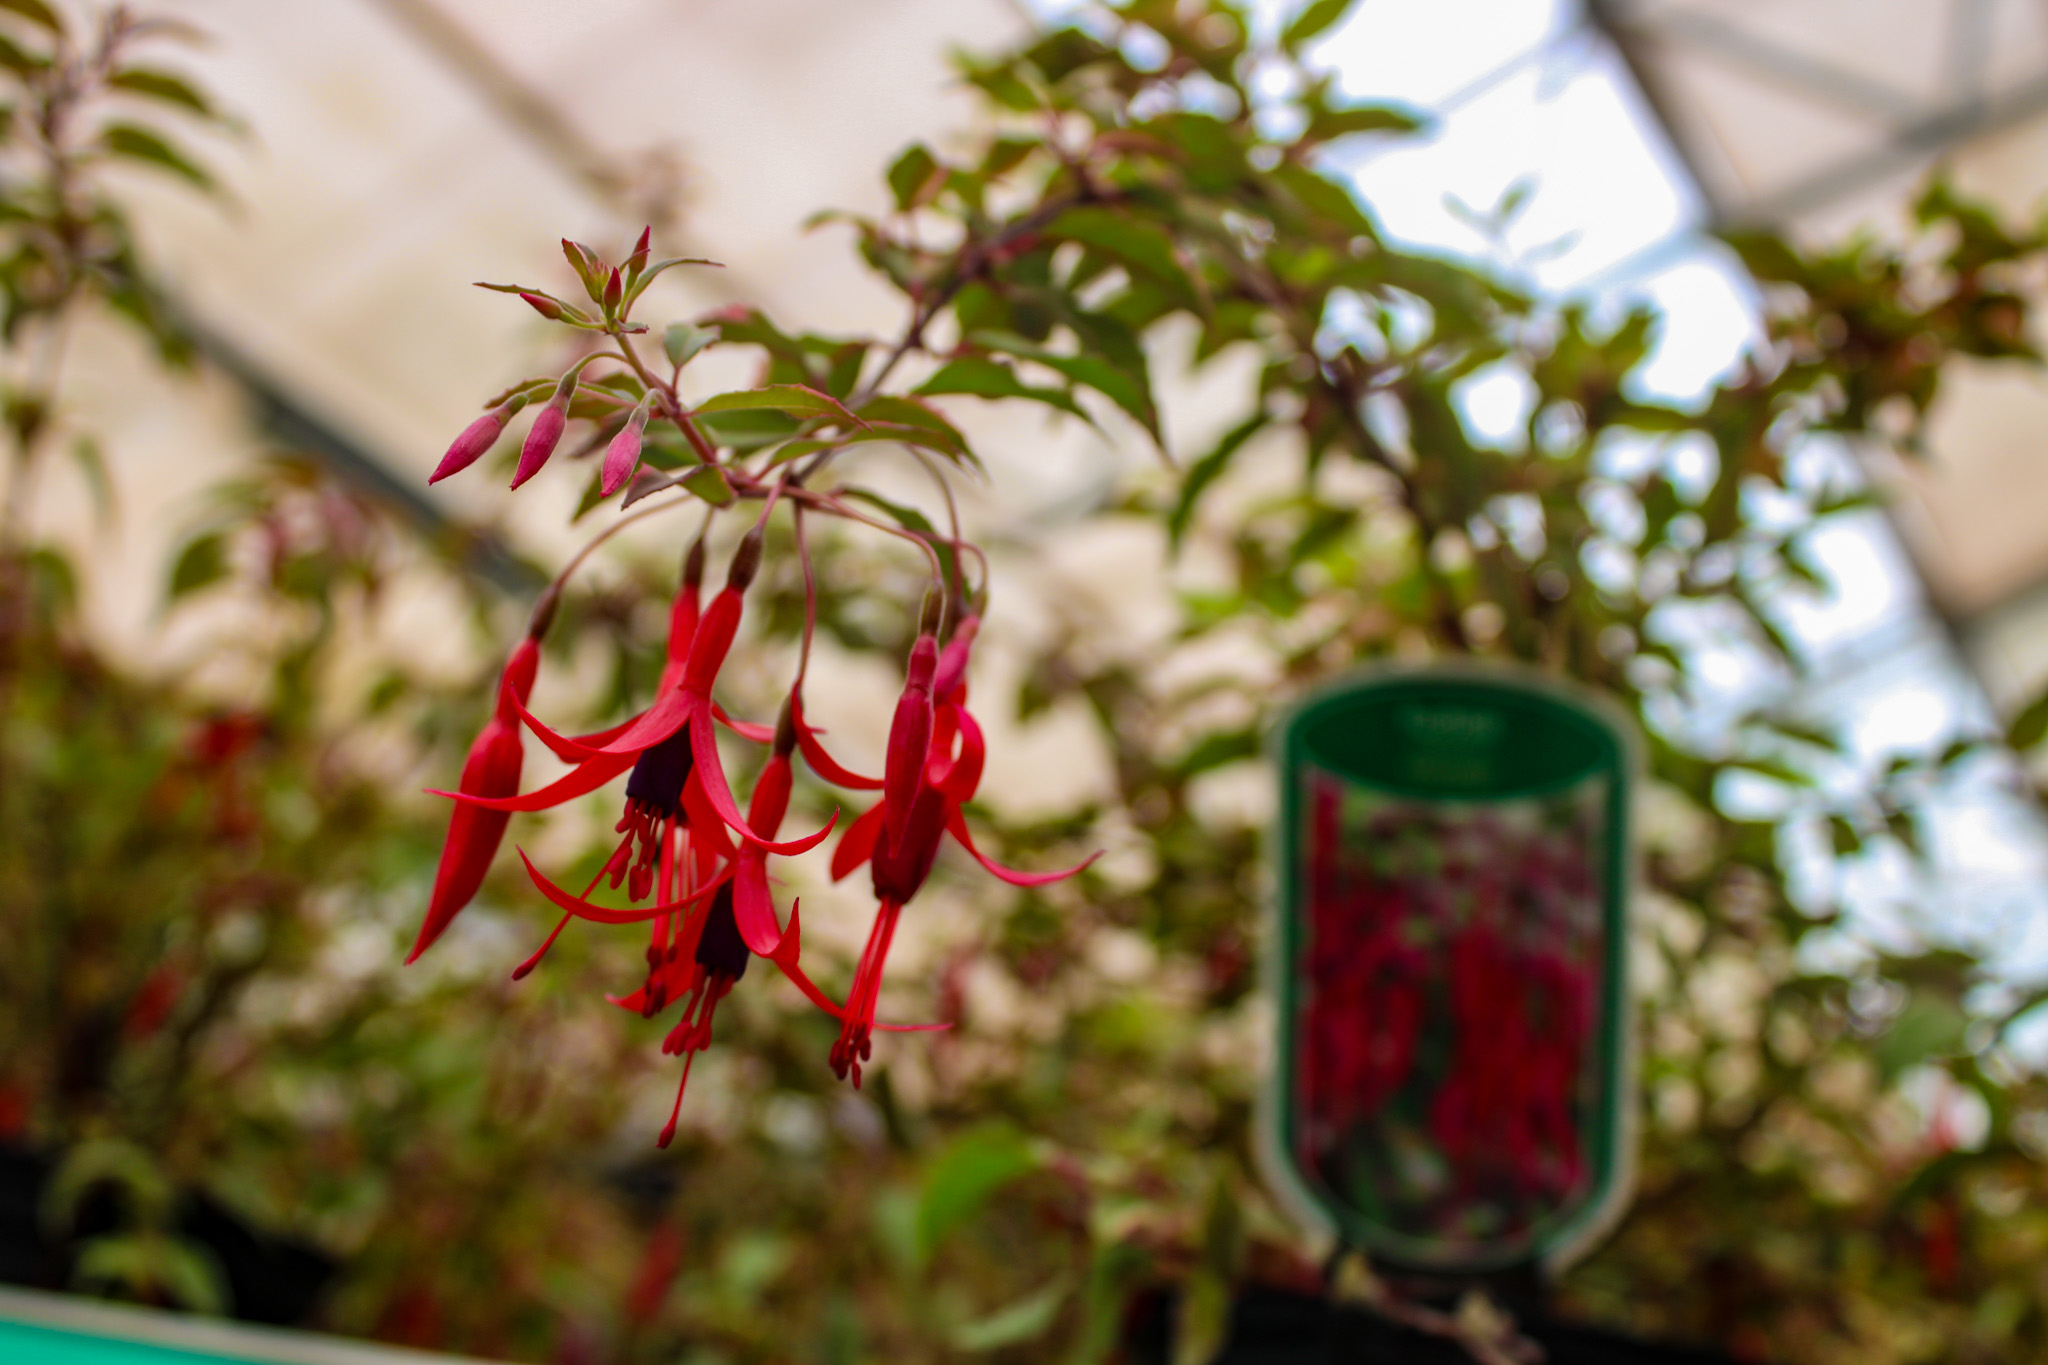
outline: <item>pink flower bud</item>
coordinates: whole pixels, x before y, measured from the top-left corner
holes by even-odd
[[[545,296],[529,292],[521,292],[519,296],[545,318],[552,320],[561,320],[565,315],[565,309],[559,302]]]
[[[501,405],[475,420],[460,433],[430,476],[428,482],[432,484],[461,471],[474,463],[489,451],[518,407],[519,399]]]
[[[647,267],[651,251],[651,224],[643,230],[625,265],[626,272],[635,278]]]
[[[511,487],[516,489],[533,476],[548,460],[558,445],[566,428],[568,408],[575,394],[583,365],[588,363],[587,357],[562,376],[551,399],[528,432]]]
[[[551,401],[535,421],[525,439],[511,488],[516,489],[538,472],[550,457],[558,445],[566,428],[567,417],[564,405]]]
[[[603,287],[602,304],[607,314],[616,314],[623,299],[624,288],[620,270],[615,267],[611,271]]]
[[[644,404],[634,410],[625,427],[621,429],[609,444],[601,472],[601,495],[609,496],[625,485],[638,465],[642,447],[642,436],[648,417],[648,408]]]

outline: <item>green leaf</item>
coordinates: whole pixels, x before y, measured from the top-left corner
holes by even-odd
[[[985,1316],[956,1327],[951,1334],[952,1345],[959,1350],[971,1352],[990,1351],[1036,1338],[1049,1329],[1072,1292],[1072,1282],[1063,1276],[1039,1290]]]
[[[1085,411],[1066,390],[1028,385],[1007,366],[987,357],[967,357],[949,362],[916,389],[915,393],[921,396],[961,394],[991,399],[1024,399],[1041,403],[1091,422]]]
[[[167,593],[168,600],[174,602],[223,578],[227,572],[226,545],[220,533],[208,533],[195,538],[184,547],[176,559],[170,577]]]
[[[721,468],[711,465],[700,465],[683,476],[680,481],[681,485],[706,503],[716,507],[728,507],[735,499],[735,495]]]
[[[1098,207],[1081,207],[1064,213],[1044,230],[1048,239],[1074,241],[1090,247],[1139,274],[1150,276],[1184,298],[1197,293],[1170,237],[1161,229],[1134,216]]]
[[[2022,709],[2008,728],[2008,739],[2014,750],[2023,752],[2036,746],[2048,737],[2048,689]]]
[[[207,172],[153,132],[131,124],[114,123],[101,130],[100,142],[111,155],[141,161],[171,172],[202,188],[213,189],[213,180]]]
[[[663,335],[663,349],[672,366],[679,368],[704,349],[720,339],[720,330],[716,327],[700,328],[685,322],[676,322],[665,328]]]
[[[50,65],[50,59],[45,56],[28,52],[4,34],[0,34],[0,67],[20,75],[26,75],[34,71],[46,68]]]
[[[1337,109],[1320,110],[1310,122],[1307,132],[1309,139],[1327,141],[1349,136],[1371,133],[1415,133],[1425,126],[1425,119],[1414,111],[1388,105],[1366,105]]]
[[[1885,1034],[1876,1041],[1872,1051],[1886,1085],[1906,1071],[1922,1063],[1964,1052],[1971,1019],[1955,1003],[1924,992],[1916,992]]]
[[[1281,44],[1287,48],[1294,48],[1313,39],[1334,26],[1343,19],[1352,6],[1354,0],[1311,0],[1286,27],[1281,36]]]
[[[934,409],[915,398],[895,395],[884,395],[869,401],[861,410],[862,418],[878,424],[887,424],[894,429],[894,438],[921,445],[978,468],[980,463],[969,447],[963,434]]]
[[[743,453],[778,444],[795,435],[801,425],[798,421],[781,412],[763,409],[712,414],[698,419],[697,425],[712,443]]]
[[[91,494],[96,519],[103,525],[112,517],[116,509],[116,496],[114,486],[101,448],[97,440],[88,435],[78,437],[71,445],[70,452],[86,481]]]
[[[602,479],[603,471],[601,466],[591,470],[578,503],[571,515],[570,521],[572,525],[578,522],[602,501]]]
[[[621,305],[622,313],[630,310],[633,304],[647,289],[657,277],[672,267],[680,265],[699,265],[723,269],[722,263],[705,258],[668,258],[652,264],[626,293]]]
[[[143,1302],[166,1298],[173,1304],[200,1314],[223,1315],[229,1307],[225,1279],[217,1263],[203,1246],[154,1231],[106,1235],[86,1242],[73,1273],[81,1282],[122,1288]]]
[[[1237,451],[1266,425],[1267,418],[1261,410],[1227,433],[1216,447],[1199,459],[1189,470],[1183,482],[1180,494],[1167,519],[1170,545],[1177,550],[1192,520],[1199,499],[1205,490],[1223,474]]]
[[[181,78],[166,72],[143,68],[131,68],[111,74],[105,82],[110,88],[177,106],[204,117],[213,118],[214,111],[210,101],[196,89]]]
[[[1189,779],[1231,763],[1258,757],[1261,752],[1260,732],[1254,726],[1238,730],[1211,734],[1198,742],[1173,768],[1175,775],[1183,779]]]
[[[0,11],[12,13],[39,25],[54,33],[60,34],[65,30],[60,17],[42,0],[0,0]]]
[[[928,536],[937,536],[936,528],[920,511],[907,505],[896,502],[866,489],[852,488],[842,491],[841,496],[865,502],[884,512],[906,529]]]
[[[1003,1122],[971,1130],[943,1152],[929,1165],[919,1200],[917,1230],[920,1259],[927,1264],[938,1247],[959,1227],[975,1218],[1000,1189],[1039,1168],[1040,1161],[1027,1138],[1017,1129]]]
[[[944,180],[936,173],[942,168],[923,143],[913,143],[892,163],[887,172],[887,180],[899,210],[908,211],[926,202]]]
[[[803,385],[781,384],[717,395],[697,406],[693,415],[746,411],[777,411],[802,420],[826,418],[857,426],[866,424],[837,401],[827,395]]]
[[[1136,420],[1158,441],[1160,435],[1157,416],[1142,370],[1135,375],[1098,356],[1089,354],[1065,355],[1051,351],[1024,338],[999,332],[977,332],[968,337],[969,343],[1037,363],[1100,393]]]

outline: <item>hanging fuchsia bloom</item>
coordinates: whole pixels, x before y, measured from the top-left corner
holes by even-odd
[[[475,420],[458,435],[428,479],[430,485],[468,468],[490,450],[512,417],[526,405],[527,399],[524,393],[515,395]]]
[[[979,619],[968,616],[942,653],[931,635],[922,632],[912,651],[889,740],[889,768],[882,800],[849,826],[834,852],[830,871],[835,881],[867,862],[878,904],[875,922],[857,967],[840,1037],[830,1058],[836,1074],[860,1084],[861,1064],[868,1060],[881,981],[902,909],[927,880],[943,835],[949,833],[985,868],[1013,886],[1040,886],[1078,874],[1094,861],[1096,854],[1071,868],[1049,873],[1024,873],[1003,866],[984,856],[973,842],[961,810],[977,791],[985,759],[985,743],[978,725],[966,708],[966,669]],[[907,754],[912,780],[891,782]]]
[[[730,859],[729,840],[721,826],[730,825],[764,853],[801,853],[825,839],[837,818],[806,838],[782,842],[755,833],[737,812],[711,730],[721,714],[707,695],[737,632],[744,594],[760,558],[759,529],[744,538],[730,567],[726,587],[699,617],[696,604],[702,565],[701,551],[693,549],[671,617],[669,660],[655,703],[634,720],[601,735],[563,737],[521,709],[518,714],[561,757],[577,766],[547,787],[520,796],[487,798],[449,792],[456,800],[499,811],[547,809],[594,790],[629,770],[625,810],[616,828],[624,838],[582,896],[567,893],[522,857],[533,884],[565,913],[539,950],[514,972],[521,977],[536,965],[572,917],[616,923],[655,919],[657,942],[665,936],[664,918],[686,913],[717,889],[717,881],[689,887],[673,875],[684,831],[689,830],[691,855],[706,847]],[[616,911],[588,900],[600,880],[608,879],[615,890],[624,880],[631,900],[644,900],[661,882],[659,903],[645,910]],[[731,814],[717,810],[721,795]]]
[[[494,713],[472,746],[458,786],[461,794],[486,798],[509,796],[517,791],[523,760],[519,715],[537,676],[540,640],[551,622],[557,598],[551,589],[536,608],[528,632],[502,670]],[[430,903],[415,946],[405,961],[414,962],[439,936],[455,916],[474,897],[501,842],[510,814],[459,801],[453,809]]]

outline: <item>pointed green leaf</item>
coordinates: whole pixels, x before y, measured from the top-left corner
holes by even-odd
[[[657,277],[672,267],[679,265],[699,265],[722,269],[722,263],[705,258],[669,258],[652,264],[625,294],[622,304],[622,312],[629,311],[634,302],[640,297]]]
[[[111,74],[105,82],[110,88],[181,107],[204,117],[213,118],[214,111],[210,101],[196,89],[181,78],[166,72],[142,68],[131,68]]]
[[[714,414],[730,412],[767,410],[779,412],[804,420],[826,418],[854,425],[864,425],[861,419],[829,396],[803,385],[779,384],[756,389],[738,391],[716,396],[697,406],[694,414]]]
[[[885,395],[869,401],[861,410],[862,419],[896,428],[892,437],[928,448],[979,468],[980,463],[969,447],[963,434],[930,406],[910,396]]]
[[[720,339],[720,329],[716,327],[700,328],[685,322],[678,322],[670,325],[663,333],[663,346],[665,354],[673,366],[679,368],[707,347]]]
[[[864,502],[884,512],[906,529],[927,535],[937,535],[936,529],[930,521],[916,509],[889,499],[866,489],[853,488],[844,490],[842,496]]]
[[[1414,133],[1425,127],[1425,119],[1418,113],[1395,106],[1381,105],[1367,105],[1336,109],[1321,110],[1311,119],[1306,136],[1314,141],[1328,141],[1350,136],[1369,133]]]
[[[1315,38],[1334,26],[1343,19],[1355,0],[1312,0],[1295,17],[1282,33],[1281,42],[1284,47],[1294,48]]]
[[[716,507],[729,506],[735,499],[735,495],[721,468],[710,465],[700,465],[683,476],[680,482],[682,486],[705,502]]]
[[[1189,470],[1183,482],[1180,494],[1167,520],[1170,545],[1177,549],[1191,523],[1198,501],[1206,489],[1223,474],[1239,448],[1266,425],[1267,418],[1261,410],[1224,435],[1216,447],[1199,459]]]
[[[111,155],[152,164],[177,175],[202,188],[214,188],[211,176],[177,149],[149,130],[125,123],[107,125],[100,133],[100,142]]]
[[[2009,741],[2014,749],[2023,752],[2036,746],[2048,737],[2048,690],[2023,708],[2008,728]]]
[[[1026,339],[1008,333],[978,332],[968,338],[971,344],[1035,362],[1100,393],[1139,422],[1157,440],[1159,436],[1157,416],[1143,372],[1131,373],[1094,354],[1069,355],[1053,352]]]
[[[1085,410],[1065,390],[1025,384],[1008,366],[987,357],[967,357],[949,362],[914,391],[921,396],[960,394],[992,399],[1018,398],[1038,402],[1092,422]]]
[[[168,599],[173,602],[220,580],[228,573],[225,540],[219,533],[209,533],[195,538],[183,548],[173,566],[167,592]]]
[[[938,162],[922,143],[912,143],[889,167],[887,177],[897,208],[907,211],[925,202],[936,187],[943,183]]]
[[[1107,256],[1136,273],[1150,277],[1184,298],[1196,292],[1169,236],[1160,228],[1135,216],[1097,207],[1084,207],[1067,211],[1045,229],[1047,239],[1077,241]]]
[[[45,56],[28,52],[3,34],[0,34],[0,67],[22,76],[50,66],[50,59]]]
[[[970,1131],[929,1164],[918,1207],[917,1233],[920,1258],[927,1264],[939,1245],[959,1227],[975,1218],[1002,1187],[1039,1168],[1040,1162],[1028,1139],[1017,1128],[1000,1123]]]
[[[952,1344],[957,1349],[969,1352],[991,1351],[1039,1337],[1053,1325],[1073,1290],[1071,1281],[1062,1276],[1043,1288],[983,1317],[961,1325],[952,1332]]]
[[[60,18],[43,0],[0,0],[0,10],[17,15],[60,35],[65,29]]]

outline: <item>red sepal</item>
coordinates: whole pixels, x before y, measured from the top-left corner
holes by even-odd
[[[1021,887],[1042,886],[1079,874],[1101,856],[1100,851],[1090,855],[1083,862],[1065,870],[1042,873],[1027,873],[1006,867],[985,856],[974,844],[962,814],[957,808],[948,812],[947,829],[954,837],[987,871],[1009,884]]]
[[[466,793],[429,789],[429,794],[448,797],[462,804],[492,811],[512,812],[547,809],[595,790],[632,767],[638,754],[613,755],[603,754],[586,762],[554,782],[533,792],[504,798],[487,798]]]
[[[828,783],[850,790],[881,790],[883,779],[865,777],[839,764],[825,749],[817,737],[821,732],[809,726],[804,718],[801,695],[792,695],[792,716],[798,739],[798,747],[806,762],[817,775]]]
[[[538,870],[521,848],[518,853],[532,882],[546,898],[569,914],[589,921],[616,925],[641,923],[685,910],[708,897],[726,880],[731,872],[722,872],[707,886],[700,888],[675,901],[637,909],[615,909],[601,906],[563,890]]]
[[[836,810],[823,829],[805,838],[780,842],[762,837],[751,828],[739,809],[724,774],[713,728],[709,699],[695,694],[690,699],[692,705],[690,731],[695,765],[691,779],[700,782],[705,797],[724,824],[753,844],[768,852],[783,855],[800,854],[822,842],[836,823]]]
[[[854,821],[843,835],[833,854],[830,871],[833,880],[838,881],[865,863],[873,855],[884,822],[882,804],[878,802]]]

